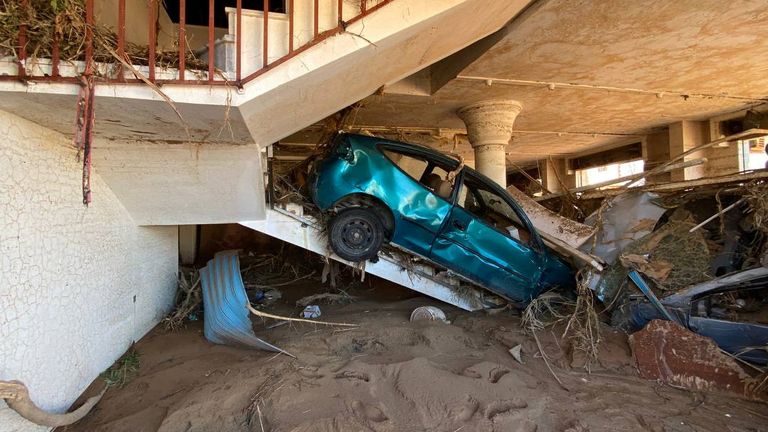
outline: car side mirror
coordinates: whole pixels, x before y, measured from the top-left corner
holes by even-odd
[[[342,141],[336,148],[336,155],[340,158],[345,160],[349,162],[354,162],[354,153],[351,146],[348,142]]]

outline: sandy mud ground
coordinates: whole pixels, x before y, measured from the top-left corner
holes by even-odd
[[[139,375],[121,389],[110,389],[93,413],[65,431],[259,431],[454,431],[768,431],[768,406],[726,395],[685,391],[637,378],[625,336],[605,330],[601,358],[602,366],[588,374],[582,369],[571,367],[553,331],[539,332],[540,340],[564,386],[559,385],[539,355],[535,339],[521,331],[519,318],[510,313],[495,315],[468,313],[381,283],[374,289],[357,288],[351,292],[359,301],[344,305],[322,305],[322,319],[358,323],[361,327],[351,329],[299,324],[265,330],[265,324],[255,319],[257,335],[299,356],[295,359],[272,353],[209,344],[202,336],[202,322],[190,323],[187,328],[171,334],[158,327],[137,344],[141,362]],[[451,323],[407,321],[413,308],[431,303],[445,310]],[[299,286],[283,288],[284,299],[269,312],[296,315],[295,300],[318,287]],[[509,348],[521,343],[524,364],[519,364],[508,352]]]

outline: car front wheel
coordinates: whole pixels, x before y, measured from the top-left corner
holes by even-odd
[[[329,230],[329,240],[332,250],[340,257],[349,261],[358,262],[375,258],[384,240],[385,235],[383,226],[379,217],[374,211],[366,208],[350,208],[339,213],[330,221]]]

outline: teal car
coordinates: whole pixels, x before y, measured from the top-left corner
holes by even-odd
[[[309,184],[310,196],[319,209],[331,215],[328,230],[329,246],[340,257],[353,262],[375,259],[384,243],[391,243],[449,270],[456,274],[513,302],[525,304],[544,291],[554,287],[572,287],[575,283],[574,273],[570,266],[546,247],[526,215],[508,192],[487,177],[468,167],[463,167],[458,160],[425,147],[363,135],[338,134],[326,155],[314,163]]]

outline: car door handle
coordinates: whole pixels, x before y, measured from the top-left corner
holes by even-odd
[[[460,231],[464,231],[466,229],[466,225],[460,221],[456,220],[453,220],[452,223],[453,227]]]

